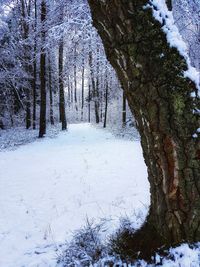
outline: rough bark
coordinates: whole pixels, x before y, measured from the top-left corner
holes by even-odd
[[[183,73],[187,68],[185,60],[181,57],[176,49],[169,46],[160,24],[153,18],[151,9],[144,9],[143,6],[149,2],[145,0],[136,0],[132,1],[120,0],[111,1],[89,0],[94,23],[102,39],[108,58],[115,69],[125,91],[130,108],[135,117],[137,125],[141,138],[143,153],[148,170],[148,178],[150,183],[151,203],[149,214],[146,223],[143,227],[143,232],[151,228],[155,229],[159,240],[159,245],[171,245],[186,241],[191,242],[200,240],[200,140],[198,133],[195,139],[193,136],[199,126],[199,115],[195,110],[199,109],[199,99],[191,98],[191,93],[196,90],[194,83],[188,79],[184,78]],[[150,238],[145,245],[148,249],[153,244]],[[142,250],[142,245],[136,249]]]

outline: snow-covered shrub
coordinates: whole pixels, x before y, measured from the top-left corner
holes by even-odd
[[[58,259],[58,263],[61,263],[63,267],[70,266],[90,266],[99,261],[100,259],[105,257],[107,253],[106,247],[103,241],[102,235],[105,230],[105,226],[104,222],[102,222],[98,224],[93,224],[95,223],[87,221],[85,227],[76,231],[74,234],[72,241],[68,244],[64,252],[60,255]]]
[[[163,247],[153,252],[148,260],[138,257],[130,256],[132,252],[127,250],[128,246],[131,242],[139,242],[142,240],[141,236],[134,235],[139,232],[132,221],[127,217],[123,217],[120,221],[120,225],[117,231],[112,235],[110,237],[108,242],[105,240],[106,224],[105,220],[101,223],[97,224],[87,221],[86,226],[74,233],[72,241],[64,246],[65,248],[58,258],[58,266],[61,267],[153,267],[157,266],[164,267],[195,267],[199,266],[200,258],[200,243],[192,244],[183,244],[177,247],[168,249]],[[153,236],[149,233],[150,240]],[[146,245],[147,250],[150,248]]]

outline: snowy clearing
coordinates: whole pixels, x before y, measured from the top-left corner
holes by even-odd
[[[56,265],[56,256],[55,249],[67,239],[69,240],[73,231],[85,225],[86,219],[94,218],[96,222],[102,219],[109,219],[112,231],[117,227],[121,216],[128,216],[137,217],[140,213],[140,218],[144,219],[148,209],[149,201],[149,185],[147,179],[147,174],[139,141],[118,140],[111,134],[104,130],[97,129],[88,124],[78,124],[69,126],[69,131],[61,133],[54,139],[46,138],[20,147],[13,151],[0,152],[0,210],[1,214],[0,223],[0,267],[43,267]],[[136,223],[141,223],[141,220],[136,220]]]

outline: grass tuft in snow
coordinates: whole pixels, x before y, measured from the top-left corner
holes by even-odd
[[[96,262],[103,258],[107,255],[107,249],[102,237],[103,233],[106,231],[105,226],[106,228],[105,221],[100,222],[99,224],[95,224],[87,219],[86,226],[80,229],[75,232],[72,241],[68,244],[66,244],[66,248],[62,254],[58,258],[58,263],[62,264],[62,267],[73,266],[90,266]]]

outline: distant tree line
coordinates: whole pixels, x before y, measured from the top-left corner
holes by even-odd
[[[39,128],[39,137],[43,137],[46,132],[46,125],[60,122],[62,130],[67,130],[67,119],[74,121],[85,121],[98,123],[102,122],[105,128],[107,124],[108,108],[111,103],[115,103],[117,107],[115,109],[116,117],[120,117],[122,125],[126,126],[126,98],[118,89],[120,85],[114,71],[106,58],[101,41],[96,31],[92,26],[90,13],[87,1],[83,0],[74,1],[60,0],[49,1],[45,0],[28,0],[8,1],[2,1],[0,22],[0,128],[23,125],[28,129],[34,129]]]
[[[0,129],[14,126],[23,125],[28,129],[34,129],[39,128],[39,136],[42,137],[46,131],[46,125],[61,122],[62,131],[67,129],[67,121],[74,122],[86,121],[98,123],[102,121],[104,128],[108,123],[115,123],[126,126],[130,113],[125,94],[118,90],[121,86],[113,69],[106,58],[102,43],[92,23],[87,0],[52,0],[0,0],[0,102]],[[187,42],[192,64],[200,70],[200,53],[200,28],[199,24],[200,6],[198,1],[179,0],[172,2],[175,21],[183,37]]]

